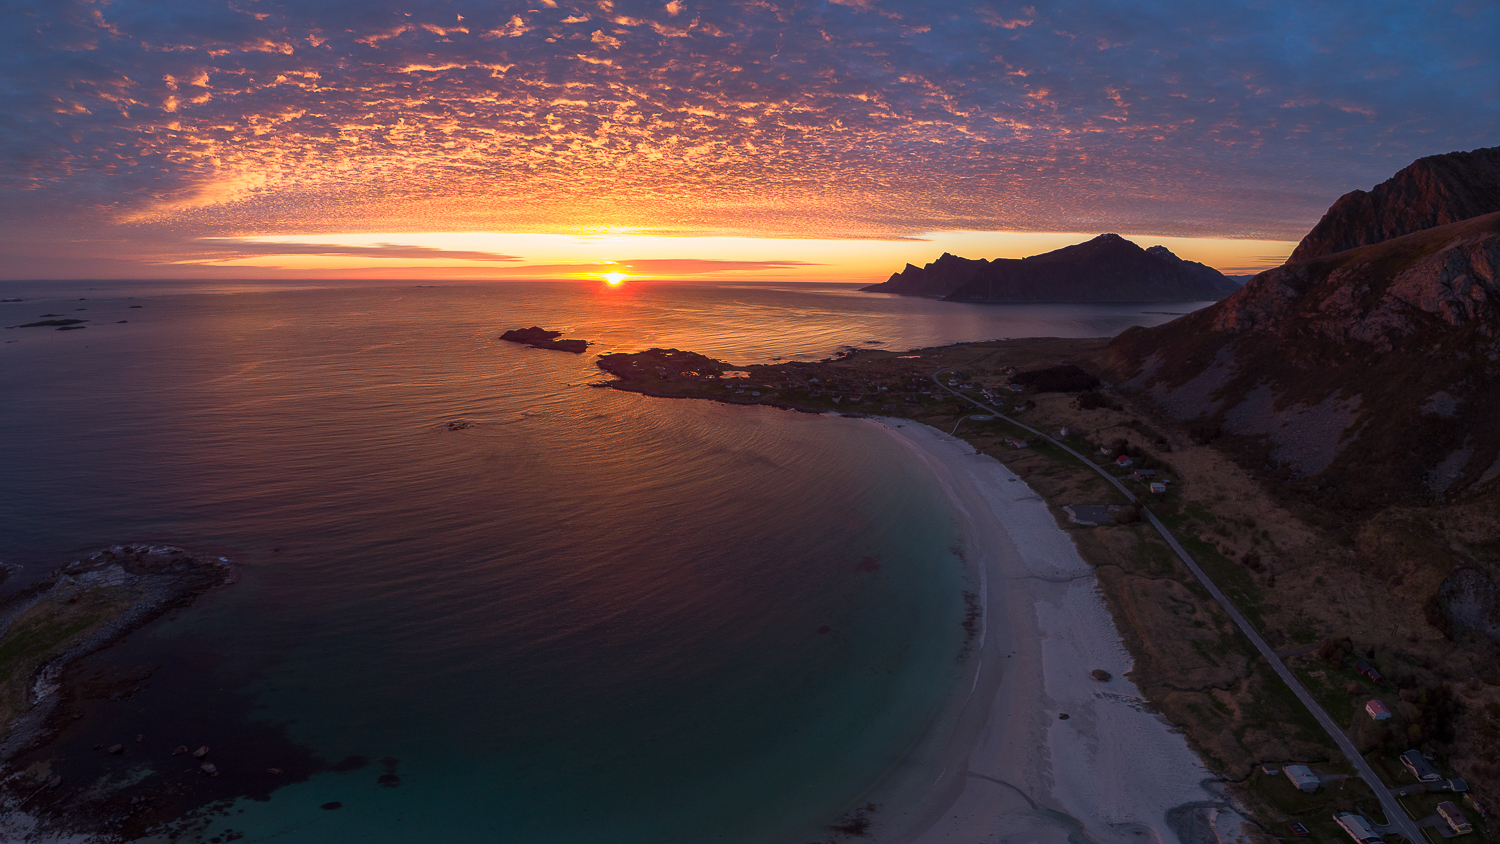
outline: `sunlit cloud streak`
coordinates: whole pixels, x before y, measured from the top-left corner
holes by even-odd
[[[1500,7],[1470,0],[1438,9],[1402,3],[1246,4],[1075,2],[645,2],[266,2],[19,0],[0,39],[0,202],[6,224],[30,238],[105,229],[150,239],[367,231],[579,231],[602,227],[803,237],[896,237],[932,230],[1115,231],[1296,239],[1341,192],[1372,184],[1419,155],[1495,143],[1500,136],[1500,64],[1493,53]]]
[[[379,243],[369,246],[311,243],[250,241],[238,238],[202,238],[195,243],[204,250],[222,253],[215,257],[219,260],[230,260],[254,256],[274,255],[279,256],[305,255],[324,256],[345,256],[380,259],[438,259],[450,261],[511,262],[525,260],[517,256],[470,250],[452,250],[426,246]],[[202,260],[204,255],[194,255],[192,260]]]

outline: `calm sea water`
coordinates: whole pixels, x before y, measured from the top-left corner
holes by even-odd
[[[177,798],[185,808],[229,795],[206,835],[233,828],[253,842],[812,842],[871,791],[928,726],[960,668],[963,574],[946,505],[929,477],[885,438],[855,420],[649,398],[594,388],[594,356],[532,350],[495,340],[503,329],[538,324],[599,342],[595,352],[674,346],[746,363],[827,356],[843,344],[905,348],[1003,336],[1103,336],[1195,306],[977,306],[861,294],[849,286],[530,283],[437,286],[51,282],[1,285],[0,322],[10,326],[51,313],[90,319],[87,331],[0,331],[0,444],[0,560],[25,566],[10,590],[83,552],[124,541],[166,541],[227,556],[241,565],[241,581],[89,660],[91,669],[152,675],[132,698],[99,702],[57,753],[60,770],[105,783],[182,777],[172,746],[208,744],[224,776]],[[126,756],[104,758],[89,749],[142,734]],[[479,423],[464,431],[443,428],[455,418]]]

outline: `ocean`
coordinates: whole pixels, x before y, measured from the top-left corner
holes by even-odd
[[[901,349],[997,337],[1111,335],[1130,325],[1154,325],[1202,305],[972,305],[859,293],[852,285],[540,282],[422,285],[381,282],[0,282],[0,323],[15,326],[49,313],[89,320],[81,332],[21,327],[0,333],[0,422],[6,453],[0,483],[0,561],[22,567],[2,587],[13,591],[83,553],[122,542],[170,543],[233,560],[240,579],[87,660],[75,672],[86,690],[70,704],[83,716],[50,751],[50,765],[74,783],[121,794],[150,794],[156,812],[189,815],[185,840],[429,842],[803,844],[830,838],[829,827],[858,809],[925,733],[962,669],[965,576],[954,522],[937,484],[896,444],[860,420],[649,397],[596,388],[595,354],[663,345],[743,363],[823,358],[846,346]],[[496,339],[503,330],[536,324],[597,342],[586,356],[530,349]],[[221,777],[193,778],[175,746],[208,745]],[[93,747],[126,742],[120,757]]]

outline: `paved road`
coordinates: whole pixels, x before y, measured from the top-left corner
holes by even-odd
[[[1150,523],[1209,592],[1324,729],[1376,795],[1385,813],[1390,830],[1408,839],[1413,844],[1426,844],[1426,840],[1390,792],[1339,726],[1316,701],[1259,633],[1181,545],[1167,527],[1148,509],[1142,509]],[[956,367],[937,369],[930,377],[940,388],[1037,436],[1067,452],[1098,473],[1133,502],[1140,500],[1113,475],[1067,445],[1002,413],[996,409],[943,384],[938,376],[942,372]]]

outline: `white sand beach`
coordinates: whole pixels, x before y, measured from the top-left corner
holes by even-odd
[[[1133,667],[1091,571],[1038,495],[1000,462],[935,429],[902,419],[873,420],[933,471],[959,517],[971,573],[984,595],[984,638],[952,703],[914,755],[878,790],[883,803],[875,837],[892,844],[1092,841],[1117,842],[1236,841],[1240,816],[1231,811],[1211,775],[1180,734],[1146,708],[1138,690],[1124,675]],[[1090,677],[1093,669],[1108,671],[1112,679],[1102,683]]]

